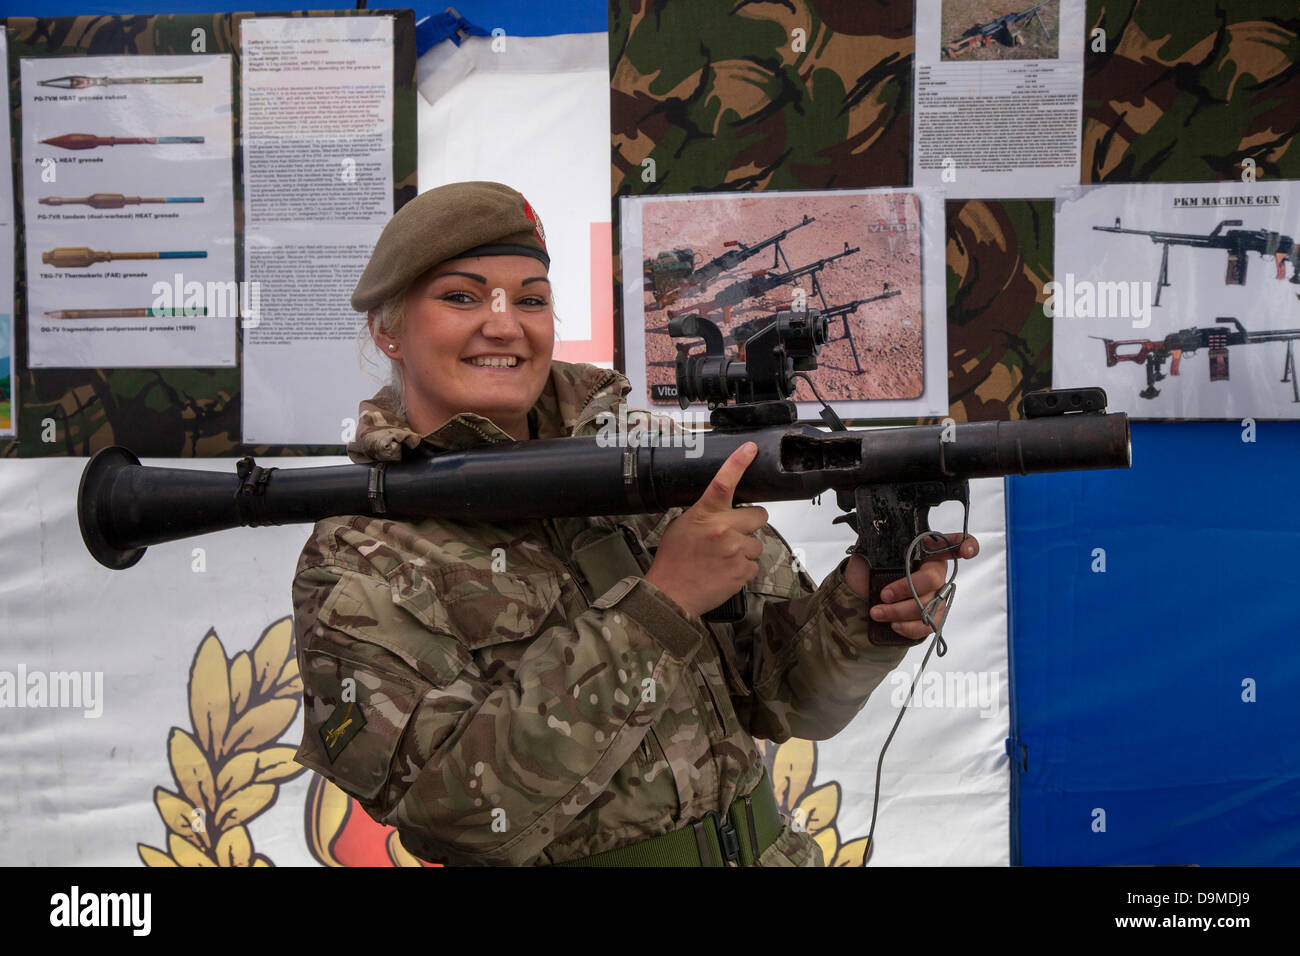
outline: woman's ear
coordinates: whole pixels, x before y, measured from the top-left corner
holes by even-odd
[[[382,355],[395,359],[400,356],[400,346],[397,340],[377,328],[373,312],[367,314],[367,327],[376,347]]]

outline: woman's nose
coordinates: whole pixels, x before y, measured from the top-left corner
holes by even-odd
[[[486,337],[502,339],[512,339],[518,337],[522,334],[522,324],[516,308],[509,303],[505,303],[503,308],[492,308],[483,324],[482,332]]]

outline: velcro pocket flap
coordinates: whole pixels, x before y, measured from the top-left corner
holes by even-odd
[[[471,659],[457,640],[435,627],[428,616],[416,612],[424,605],[400,599],[395,584],[360,574],[345,574],[322,607],[319,617],[322,623],[362,641],[376,645],[395,655],[435,687],[443,688],[457,677]]]
[[[560,598],[562,587],[557,575],[549,570],[515,574],[478,568],[466,564],[436,569],[426,569],[419,577],[397,576],[393,584],[393,601],[407,610],[428,627],[454,636],[465,648],[474,649],[511,641],[525,640],[536,635]]]

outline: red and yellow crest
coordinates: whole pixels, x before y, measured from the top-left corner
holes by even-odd
[[[533,222],[535,234],[545,249],[546,246],[545,233],[541,220],[531,205],[524,199],[524,211],[529,220]]]

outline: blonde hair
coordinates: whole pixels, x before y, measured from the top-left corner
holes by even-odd
[[[405,318],[405,303],[408,290],[404,289],[367,313],[373,342],[374,331],[393,337],[397,336],[402,330]],[[384,353],[379,353],[389,360],[390,371],[389,387],[395,397],[398,414],[405,420],[407,413],[405,398],[405,385],[400,362]]]

